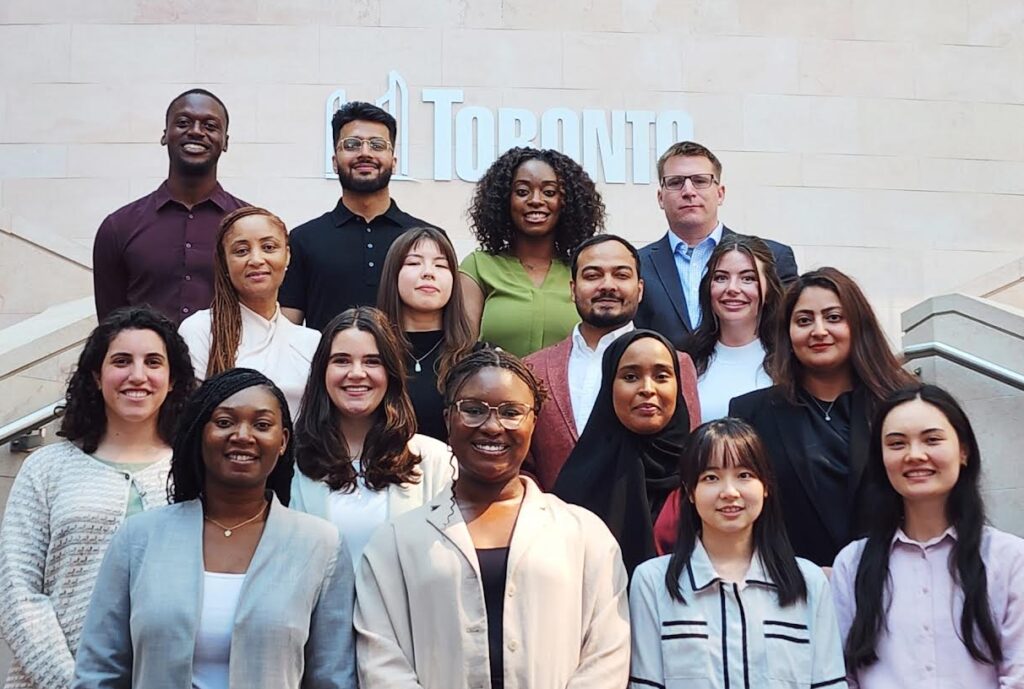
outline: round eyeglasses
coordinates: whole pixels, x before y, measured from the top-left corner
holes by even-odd
[[[500,425],[507,430],[514,430],[518,428],[529,413],[534,411],[530,406],[513,402],[503,402],[495,407],[479,400],[463,399],[454,402],[452,406],[458,411],[460,420],[466,427],[475,428],[482,426],[489,418],[493,411]]]
[[[380,137],[374,137],[367,139],[356,137],[348,137],[341,139],[338,143],[338,147],[345,152],[356,152],[362,150],[364,144],[368,144],[371,150],[378,153],[386,151],[390,149],[393,145],[387,140]]]

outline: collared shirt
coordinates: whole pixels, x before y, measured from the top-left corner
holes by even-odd
[[[670,230],[668,234],[668,238],[679,275],[689,318],[691,325],[694,330],[700,325],[699,283],[706,269],[710,256],[721,239],[723,232],[723,225],[719,222],[710,234],[695,246],[691,248]]]
[[[973,659],[961,639],[960,622],[963,605],[963,592],[949,572],[949,558],[958,535],[952,527],[937,537],[922,543],[911,539],[900,528],[892,539],[883,607],[885,618],[876,646],[878,661],[849,675],[850,687],[865,689],[966,689],[1024,687],[1024,539],[985,526],[982,533],[980,556],[985,566],[989,604],[996,631],[1001,641],[1004,662],[996,666],[980,663]],[[837,556],[832,576],[832,586],[840,628],[844,638],[849,632],[856,610],[854,584],[866,538],[847,545]],[[980,635],[975,634],[976,643],[987,652]]]
[[[272,380],[284,393],[293,420],[297,418],[301,399],[309,374],[312,359],[320,340],[320,332],[293,323],[281,314],[279,306],[270,320],[250,309],[240,303],[241,335],[234,366],[259,370]],[[205,379],[212,345],[211,322],[212,310],[202,310],[184,321],[179,328],[179,333],[187,344],[196,377],[200,380]]]
[[[122,306],[148,304],[178,323],[193,313],[210,306],[213,294],[213,268],[215,257],[215,242],[220,222],[227,213],[249,204],[223,191],[219,183],[208,198],[189,208],[172,198],[166,180],[158,189],[107,216],[96,233],[93,250],[93,277],[97,316],[101,320],[113,310]]]
[[[602,360],[604,352],[610,344],[622,334],[632,331],[635,327],[631,321],[619,328],[602,336],[592,351],[580,332],[580,324],[575,325],[571,334],[572,342],[568,364],[568,382],[571,406],[577,433],[582,434],[595,403],[602,380]]]
[[[279,296],[280,306],[298,309],[304,312],[306,327],[322,330],[333,317],[352,306],[376,305],[379,281],[385,257],[393,241],[408,229],[433,225],[401,211],[393,199],[387,211],[368,222],[349,210],[340,199],[334,210],[296,227],[290,234],[291,259]]]
[[[843,688],[847,686],[839,634],[826,577],[816,565],[798,558],[797,563],[807,586],[807,598],[785,607],[779,605],[775,586],[755,552],[743,583],[725,582],[715,570],[699,539],[678,583],[685,603],[672,599],[664,582],[671,555],[646,561],[635,570],[629,596],[632,637],[632,650],[629,689],[685,689],[696,686],[708,689],[756,689],[762,687]]]

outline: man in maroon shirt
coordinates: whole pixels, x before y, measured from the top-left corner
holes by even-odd
[[[217,181],[217,164],[221,154],[228,149],[228,115],[226,107],[218,97],[204,89],[190,89],[172,100],[167,110],[161,144],[167,147],[169,162],[168,178],[153,192],[110,214],[100,226],[95,237],[93,251],[94,288],[97,316],[101,320],[114,309],[127,305],[148,304],[178,323],[197,310],[208,308],[212,300],[215,239],[220,221],[226,213],[248,204],[225,192]]]

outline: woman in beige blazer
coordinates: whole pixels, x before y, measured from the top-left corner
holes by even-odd
[[[385,522],[425,503],[449,484],[454,474],[454,461],[446,443],[416,433],[416,417],[407,391],[404,349],[381,311],[371,307],[350,308],[328,323],[314,356],[296,428],[298,470],[293,480],[293,508],[330,520],[345,538],[355,565],[374,530]]]
[[[359,678],[361,689],[567,689],[621,689],[628,681],[629,629],[625,571],[615,539],[597,516],[545,493],[519,471],[529,447],[536,416],[545,395],[535,376],[514,355],[487,347],[464,357],[448,374],[445,386],[446,417],[450,442],[459,466],[458,482],[426,504],[378,530],[366,548],[358,569],[355,621]]]

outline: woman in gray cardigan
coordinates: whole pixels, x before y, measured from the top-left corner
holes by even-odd
[[[336,530],[324,520],[288,510],[293,464],[290,444],[292,425],[284,395],[268,378],[252,369],[233,369],[207,380],[191,399],[174,441],[171,505],[130,520],[116,533],[102,565],[85,624],[75,670],[74,689],[142,688],[149,689],[336,689],[356,687],[352,631],[353,579],[349,556]]]

